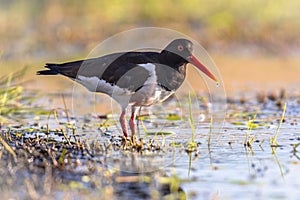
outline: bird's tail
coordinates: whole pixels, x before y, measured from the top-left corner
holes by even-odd
[[[49,68],[46,70],[37,71],[37,75],[55,75],[60,74],[68,77],[73,79],[76,78],[78,72],[83,61],[77,61],[73,62],[59,64],[47,63],[45,67],[45,68]]]
[[[49,68],[46,70],[37,71],[37,73],[35,74],[40,75],[56,75],[60,73],[57,71],[57,64],[46,64],[45,68]]]

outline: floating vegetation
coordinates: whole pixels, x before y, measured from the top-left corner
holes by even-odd
[[[235,112],[230,114],[229,113],[229,117],[231,117],[235,118],[240,117],[246,119],[252,118],[256,115],[261,113],[257,112]]]
[[[145,136],[145,137],[150,136],[164,136],[173,135],[176,133],[172,131],[158,131],[156,132],[147,132]]]
[[[170,113],[167,117],[165,117],[166,120],[170,120],[174,121],[181,120],[181,117],[177,114]]]

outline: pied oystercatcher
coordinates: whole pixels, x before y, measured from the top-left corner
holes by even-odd
[[[186,76],[186,64],[191,63],[213,80],[217,82],[217,78],[192,54],[193,50],[193,43],[186,39],[175,39],[160,52],[149,51],[139,52],[134,51],[130,52],[123,52],[106,55],[101,57],[58,64],[47,63],[46,66],[47,70],[38,71],[37,75],[54,75],[61,74],[81,84],[91,91],[105,93],[117,101],[121,105],[122,111],[120,118],[120,122],[125,138],[128,134],[126,123],[126,110],[129,104],[132,108],[132,113],[129,122],[130,129],[133,137],[136,131],[136,127],[135,120],[138,108],[142,106],[149,106],[165,100],[175,92],[182,84]]]

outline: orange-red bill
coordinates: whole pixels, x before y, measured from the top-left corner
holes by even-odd
[[[208,70],[206,66],[201,63],[194,55],[191,55],[188,60],[189,62],[195,66],[210,78],[216,82],[218,82],[218,79]]]

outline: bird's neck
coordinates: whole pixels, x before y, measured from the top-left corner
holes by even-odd
[[[160,54],[160,60],[161,64],[167,65],[173,68],[174,69],[178,70],[180,72],[182,69],[182,67],[186,68],[185,67],[188,62],[180,56],[174,53],[167,51],[163,50]]]
[[[183,82],[185,78],[186,74],[186,66],[187,62],[182,58],[178,55],[172,54],[169,52],[164,55],[163,54],[162,55],[163,51],[160,56],[159,63],[161,64],[156,67],[156,73],[158,77],[158,84],[169,91],[174,91],[178,89]]]

